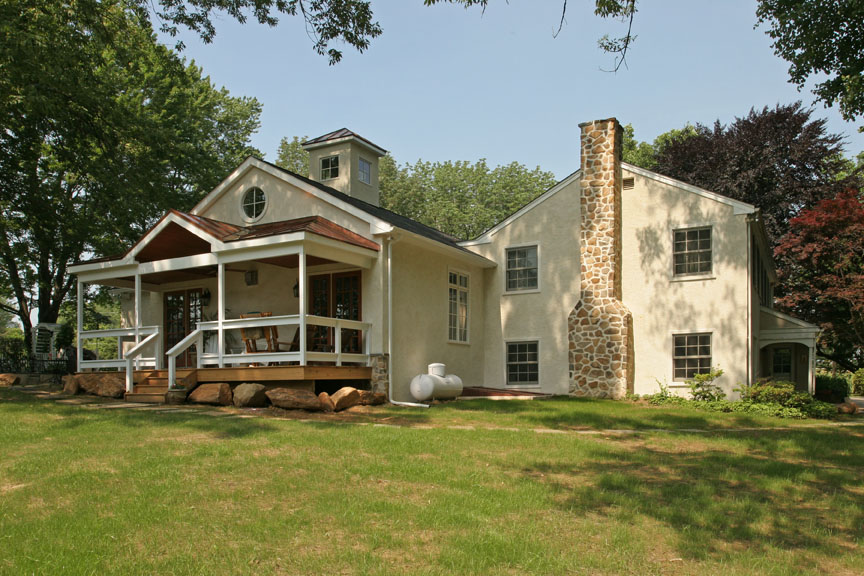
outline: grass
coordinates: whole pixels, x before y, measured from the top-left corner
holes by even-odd
[[[348,416],[365,422],[410,424],[398,428],[341,421],[261,418],[227,419],[195,413],[156,413],[65,406],[0,389],[0,574],[724,574],[861,574],[864,561],[864,425],[808,425],[771,419],[663,409],[605,401],[460,402],[419,410],[379,408]],[[626,434],[541,434],[529,430],[535,428],[625,428],[642,431]],[[711,433],[681,433],[680,428],[711,428]]]

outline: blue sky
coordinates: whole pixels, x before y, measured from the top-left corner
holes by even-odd
[[[345,126],[389,150],[398,162],[487,159],[491,166],[515,161],[549,170],[562,178],[579,167],[578,122],[613,116],[634,126],[637,139],[651,141],[662,132],[691,123],[729,122],[751,109],[799,100],[811,105],[813,98],[809,91],[799,92],[787,82],[787,63],[774,55],[764,30],[755,28],[755,1],[653,0],[640,3],[633,30],[638,37],[628,57],[628,67],[615,74],[602,71],[613,66],[613,59],[596,48],[602,34],[619,35],[624,25],[592,16],[593,1],[569,2],[566,24],[557,39],[552,37],[560,16],[561,0],[493,0],[485,13],[446,5],[424,7],[422,0],[373,0],[372,7],[384,32],[363,55],[346,46],[342,63],[329,67],[326,58],[316,55],[300,19],[285,17],[277,28],[237,23],[226,16],[218,19],[216,40],[207,46],[189,34],[181,35],[187,46],[184,55],[196,61],[217,85],[227,87],[233,95],[255,96],[263,103],[262,128],[252,141],[272,161],[282,136],[316,136]],[[846,155],[853,156],[864,150],[864,134],[857,133],[857,125],[844,122],[837,111],[815,103],[814,117],[826,117],[829,131],[847,136]]]

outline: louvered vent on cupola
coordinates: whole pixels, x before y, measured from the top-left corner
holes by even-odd
[[[627,178],[622,179],[622,188],[625,190],[629,190],[634,188],[635,186],[635,180],[632,176]]]

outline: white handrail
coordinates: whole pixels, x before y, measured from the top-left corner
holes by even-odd
[[[188,348],[194,343],[197,347],[198,367],[201,367],[201,363],[203,351],[203,330],[199,327],[191,332],[167,352],[168,362],[168,385],[169,389],[175,388],[176,370],[176,357]]]
[[[133,391],[134,381],[134,370],[133,363],[136,358],[140,356],[145,348],[152,342],[159,339],[159,334],[158,331],[151,334],[125,353],[124,357],[126,364],[126,391],[130,393]]]
[[[131,328],[105,329],[98,330],[84,331],[81,332],[81,339],[87,339],[124,336],[135,336],[135,327]],[[146,327],[141,327],[138,333],[141,335],[158,333],[159,329],[159,326],[148,326]]]

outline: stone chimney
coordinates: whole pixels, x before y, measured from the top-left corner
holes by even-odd
[[[579,396],[622,398],[628,391],[632,391],[634,370],[632,316],[622,302],[621,251],[622,217],[621,190],[622,131],[617,119],[611,118],[581,124],[580,225],[580,247],[581,279],[580,300],[569,315],[570,393]]]
[[[301,145],[309,154],[309,177],[349,195],[374,205],[378,206],[380,197],[378,172],[379,168],[379,158],[388,152],[348,129],[344,128],[306,141]]]

